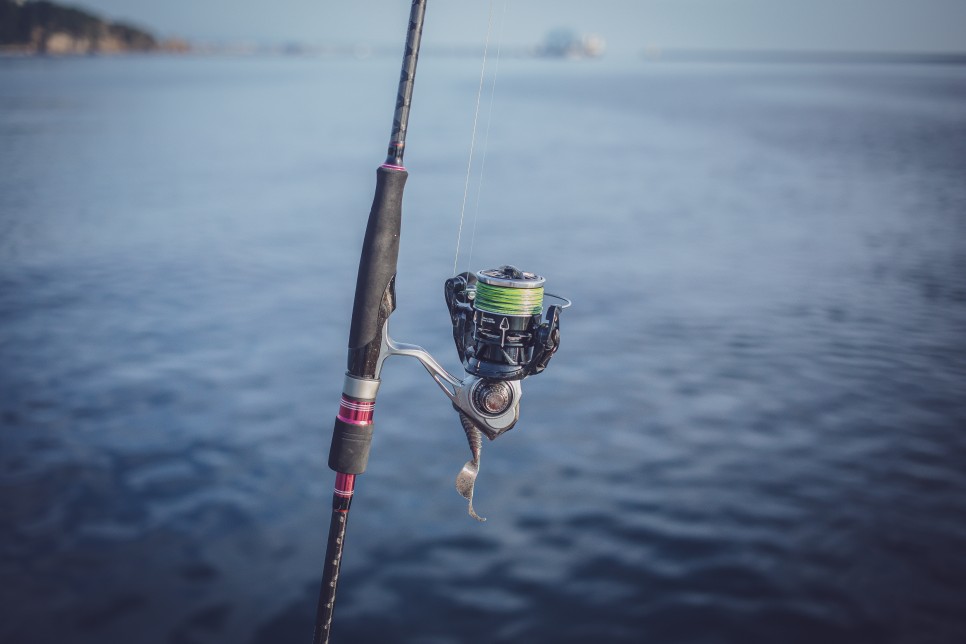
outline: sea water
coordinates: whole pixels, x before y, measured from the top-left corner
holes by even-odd
[[[359,479],[340,582],[334,634],[342,642],[950,643],[966,641],[966,73],[958,66],[501,60],[492,104],[487,79],[470,182],[466,180],[480,61],[426,56],[421,62],[408,138],[408,182],[392,335],[424,346],[459,374],[442,292],[461,240],[458,271],[513,264],[547,277],[547,289],[575,300],[562,318],[562,347],[544,375],[525,381],[521,420],[514,430],[484,448],[475,504],[488,523],[472,521],[452,482],[469,452],[454,411],[416,362],[396,358],[385,369],[369,471]],[[311,638],[333,479],[325,457],[341,386],[355,273],[377,165],[382,161],[391,125],[398,59],[226,57],[0,58],[0,638],[3,642],[283,642]]]

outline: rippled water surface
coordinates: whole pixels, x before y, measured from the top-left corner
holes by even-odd
[[[488,523],[470,520],[452,482],[468,451],[454,412],[416,363],[390,362],[384,374],[369,472],[359,480],[341,581],[334,636],[342,642],[960,643],[966,639],[966,70],[956,66],[585,64],[508,60],[501,63],[472,260],[474,268],[511,262],[547,275],[551,288],[576,300],[563,319],[563,347],[544,375],[527,381],[518,428],[485,448],[475,504]],[[0,638],[4,642],[296,642],[310,639],[333,476],[324,463],[342,380],[352,287],[374,176],[389,132],[398,60],[131,58],[70,60],[0,59]],[[407,194],[393,335],[422,345],[457,368],[440,287],[452,270],[479,62],[423,58],[409,137]]]

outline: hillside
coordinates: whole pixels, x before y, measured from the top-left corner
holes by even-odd
[[[152,51],[158,49],[159,43],[153,35],[136,27],[120,23],[113,23],[82,10],[45,1],[28,1],[0,0],[0,51],[47,54],[81,54]]]

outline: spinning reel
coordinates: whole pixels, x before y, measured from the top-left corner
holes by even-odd
[[[545,278],[531,273],[525,273],[512,266],[504,266],[498,269],[484,270],[476,274],[465,273],[445,281],[445,297],[452,321],[455,344],[465,369],[468,373],[487,380],[514,381],[542,372],[559,345],[559,317],[562,306],[548,307],[545,320],[541,321]]]
[[[509,266],[503,266],[497,269],[482,270],[474,274],[466,272],[446,280],[443,291],[452,322],[454,340],[467,376],[461,380],[452,376],[422,347],[392,342],[384,326],[382,360],[391,355],[407,355],[419,360],[451,401],[459,415],[473,458],[464,465],[456,480],[456,488],[468,502],[468,514],[481,521],[486,520],[477,515],[472,506],[473,489],[479,469],[483,435],[492,440],[513,427],[519,418],[519,407],[522,394],[521,380],[543,371],[558,348],[560,340],[559,321],[561,310],[572,305],[568,299],[544,292],[544,277]],[[543,310],[544,296],[561,301]]]

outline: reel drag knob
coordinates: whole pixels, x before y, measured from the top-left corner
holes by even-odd
[[[481,380],[474,389],[472,397],[473,404],[477,411],[488,416],[497,416],[507,411],[513,403],[514,399],[511,387],[505,381]]]

